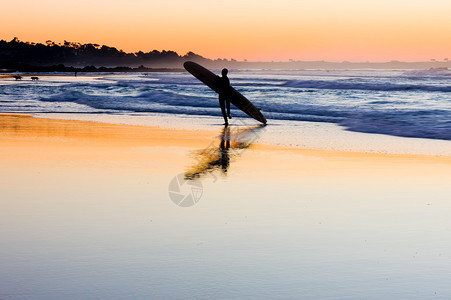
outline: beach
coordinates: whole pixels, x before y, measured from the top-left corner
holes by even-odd
[[[0,299],[158,298],[183,299],[187,298],[252,299],[270,298],[349,299],[442,299],[451,296],[448,279],[451,266],[450,241],[451,157],[446,155],[372,153],[278,145],[265,142],[266,129],[255,125],[225,127],[213,124],[206,129],[171,129],[164,126],[144,126],[42,118],[21,114],[1,114],[0,119],[0,161],[2,168],[0,183],[0,235],[2,242],[0,253]],[[181,205],[174,195],[193,195],[194,202]],[[174,178],[181,178],[179,190],[173,188]]]

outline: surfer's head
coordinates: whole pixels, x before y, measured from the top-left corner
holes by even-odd
[[[222,75],[225,76],[228,74],[228,69],[224,68],[223,70],[222,68]]]

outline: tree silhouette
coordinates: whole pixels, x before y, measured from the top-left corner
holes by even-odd
[[[147,65],[181,65],[185,59],[196,60],[206,60],[205,58],[192,52],[187,53],[185,56],[181,56],[175,52],[165,50],[161,51],[155,50],[146,53],[141,51],[134,53],[128,53],[106,45],[102,45],[92,43],[82,44],[65,40],[63,43],[57,43],[51,40],[47,40],[45,44],[39,43],[24,42],[15,37],[10,41],[0,40],[0,68],[16,68],[20,65],[30,65],[43,67],[63,64],[79,68],[87,66],[91,69],[102,66],[113,67],[120,66],[135,67]]]

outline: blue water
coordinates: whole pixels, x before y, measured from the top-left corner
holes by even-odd
[[[316,71],[279,71],[231,70],[229,75],[232,85],[260,108],[271,125],[271,120],[291,120],[336,123],[352,131],[385,134],[399,136],[451,140],[451,70],[424,70],[402,71],[382,70]],[[59,113],[78,113],[140,115],[159,113],[172,114],[217,116],[221,121],[221,115],[216,94],[188,73],[151,73],[147,75],[141,74],[118,74],[111,76],[99,74],[95,77],[41,76],[41,81],[33,82],[26,76],[22,82],[8,79],[0,79],[0,112]],[[232,108],[232,115],[246,117],[241,111]]]

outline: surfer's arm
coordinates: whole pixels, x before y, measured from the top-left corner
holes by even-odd
[[[213,82],[213,83],[217,90],[218,89],[220,92],[222,88],[222,81],[220,77],[218,76],[216,76]]]

